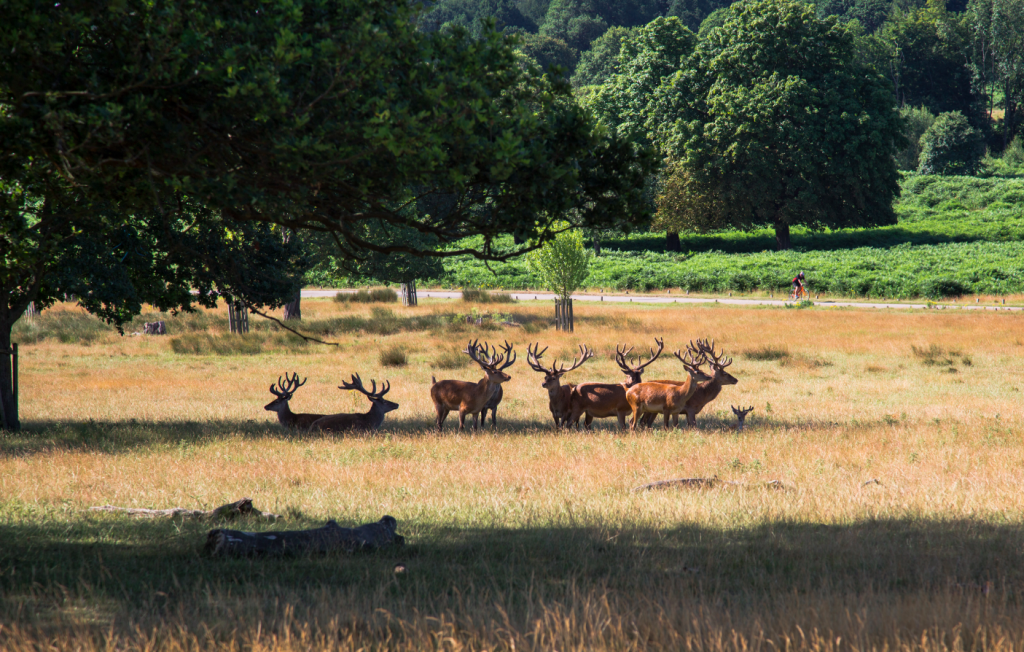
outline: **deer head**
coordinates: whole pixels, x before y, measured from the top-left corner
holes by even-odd
[[[542,383],[542,387],[549,390],[560,387],[560,378],[565,374],[579,367],[595,354],[585,345],[579,345],[581,358],[574,358],[572,366],[566,369],[564,364],[559,365],[557,361],[553,362],[549,370],[540,363],[540,359],[547,348],[538,351],[540,343],[535,343],[532,349],[528,345],[528,364],[535,371],[546,375]]]
[[[268,390],[278,398],[265,406],[265,410],[270,411],[278,411],[282,409],[287,409],[288,402],[292,397],[295,391],[304,384],[308,378],[299,382],[297,372],[290,379],[287,373],[284,376],[284,383],[279,375],[277,388],[272,384]]]
[[[738,383],[738,379],[725,371],[725,368],[731,365],[733,361],[731,358],[723,358],[724,350],[720,352],[716,353],[714,339],[709,344],[707,339],[698,339],[695,347],[692,340],[688,347],[689,350],[702,354],[714,373],[714,380],[722,385],[733,385]]]
[[[486,342],[481,345],[475,340],[470,343],[465,351],[473,361],[477,363],[485,373],[489,382],[499,384],[510,380],[510,376],[502,371],[515,363],[516,355],[513,351],[513,346],[506,341],[502,347],[503,353],[498,355],[496,347],[490,347]]]
[[[691,382],[701,383],[709,381],[714,378],[705,373],[700,367],[706,362],[706,358],[702,351],[695,356],[693,351],[688,347],[686,354],[682,355],[680,350],[676,350],[673,354],[682,364],[691,377]]]
[[[351,378],[351,382],[342,381],[342,385],[338,389],[347,390],[355,390],[365,395],[375,407],[386,413],[395,410],[400,405],[382,397],[390,390],[390,385],[387,381],[383,381],[381,391],[377,391],[375,381],[371,379],[371,391],[365,390],[358,374],[354,374]]]
[[[745,423],[745,419],[747,415],[754,409],[754,406],[744,409],[738,409],[737,407],[730,405],[731,409],[738,419],[738,423],[737,430],[742,431],[744,427]]]
[[[639,363],[640,359],[638,355],[636,365],[631,364],[632,358],[627,363],[627,358],[632,351],[632,347],[626,350],[624,346],[617,346],[615,359],[623,373],[627,376],[627,380],[623,383],[627,388],[632,386],[641,382],[641,377],[644,369],[658,358],[662,352],[664,347],[663,341],[655,337],[655,341],[658,346],[657,352],[652,348],[650,352],[650,359],[644,363]]]

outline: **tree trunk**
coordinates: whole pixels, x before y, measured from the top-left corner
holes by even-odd
[[[376,523],[365,524],[355,528],[341,528],[333,519],[320,529],[261,532],[249,532],[221,529],[212,530],[207,534],[206,552],[212,556],[273,556],[351,552],[362,550],[375,550],[404,544],[404,537],[395,533],[397,522],[392,516],[385,516]]]
[[[0,429],[13,432],[21,429],[16,409],[13,382],[11,335],[13,324],[0,324]]]
[[[600,256],[601,252],[601,243],[599,235],[595,233],[593,237],[593,247],[595,256]]]
[[[790,224],[777,220],[774,225],[777,244],[777,250],[782,251],[791,249],[790,232]]]
[[[300,304],[301,300],[301,288],[297,291],[293,300],[284,306],[284,321],[293,320],[301,320],[301,308]]]
[[[681,250],[679,234],[674,232],[668,232],[666,235],[666,250],[669,252],[680,252]]]

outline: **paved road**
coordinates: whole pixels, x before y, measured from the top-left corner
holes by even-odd
[[[663,295],[587,294],[572,295],[575,301],[596,301],[662,304],[670,303],[687,304],[716,303],[746,306],[758,305],[775,306],[784,306],[790,303],[782,300],[766,299],[747,299],[723,297],[692,297],[668,294]],[[846,307],[872,309],[926,309],[930,306],[925,303],[877,303],[845,301],[818,300],[813,302],[816,307]],[[936,309],[986,310],[993,311],[1022,311],[1024,308],[999,305],[965,304],[955,304],[948,302],[934,305]],[[555,295],[551,293],[539,292],[509,292],[515,299],[521,301],[552,301]],[[425,298],[461,299],[461,291],[430,291],[418,290],[417,296]],[[352,290],[302,290],[302,297],[332,297],[339,292],[356,292]]]

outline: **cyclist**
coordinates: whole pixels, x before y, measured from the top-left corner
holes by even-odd
[[[805,278],[804,274],[801,270],[797,276],[792,279],[792,291],[791,300],[796,300],[802,292],[805,298],[808,296],[803,282]]]

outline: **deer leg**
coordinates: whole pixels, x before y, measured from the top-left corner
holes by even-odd
[[[438,407],[436,411],[437,415],[436,422],[439,433],[442,429],[443,424],[449,412],[450,411],[441,407]]]
[[[492,430],[496,430],[496,408],[491,409],[491,422]]]
[[[692,410],[687,410],[686,416],[687,426],[690,427],[696,427],[696,421],[695,416],[696,416],[695,412],[691,411]]]
[[[466,412],[460,409],[459,414],[459,430],[462,431],[465,429]]]

